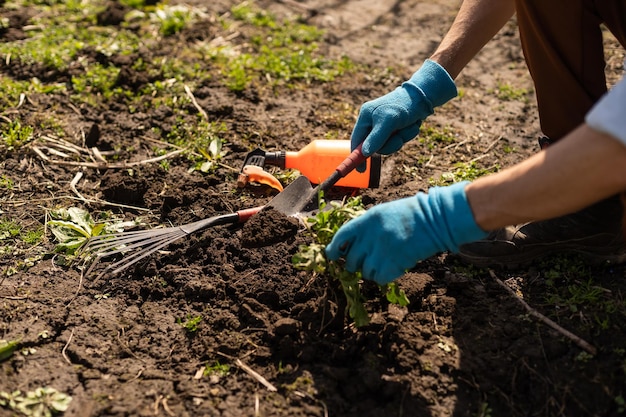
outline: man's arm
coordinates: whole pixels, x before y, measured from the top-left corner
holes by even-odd
[[[504,25],[513,15],[515,8],[513,0],[464,0],[452,25],[437,49],[430,58],[444,67],[454,80],[467,64],[481,49]]]
[[[497,174],[480,178],[466,187],[466,194],[477,224],[485,230],[494,230],[508,225],[557,217],[574,212],[603,199],[626,190],[626,145],[611,136],[593,129],[584,123],[563,139],[545,150],[520,163]]]
[[[433,187],[426,193],[421,192],[413,196],[376,205],[360,216],[346,223],[339,229],[325,250],[330,261],[343,257],[347,271],[361,271],[364,278],[373,280],[382,285],[394,280],[419,261],[446,250],[455,252],[463,244],[483,239],[487,234],[486,230],[493,230],[509,225],[527,221],[552,218],[575,211],[626,189],[626,141],[582,125],[563,140],[529,159],[502,172],[481,178],[472,183],[462,182],[444,187]]]

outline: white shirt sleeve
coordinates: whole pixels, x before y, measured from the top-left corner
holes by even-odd
[[[585,120],[588,125],[595,130],[608,134],[619,140],[626,146],[626,75],[608,92],[601,98],[587,114]]]

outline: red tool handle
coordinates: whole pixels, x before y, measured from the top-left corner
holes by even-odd
[[[348,174],[357,167],[357,166],[366,161],[367,158],[363,155],[362,150],[363,143],[361,143],[346,158],[336,169],[342,177],[346,176]]]
[[[315,194],[320,190],[323,191],[327,191],[341,179],[353,170],[367,159],[362,152],[362,143],[358,147],[353,150],[335,170],[327,179],[316,187]]]
[[[246,222],[249,218],[261,211],[264,207],[265,206],[259,206],[257,207],[256,207],[240,210],[236,212],[237,216],[237,221],[238,223],[242,223]]]

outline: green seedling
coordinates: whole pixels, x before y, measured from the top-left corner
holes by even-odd
[[[3,189],[9,190],[13,189],[14,185],[14,183],[12,179],[7,176],[3,174],[4,175],[0,175],[0,188]]]
[[[626,401],[622,395],[619,395],[614,398],[614,401],[618,408],[618,414],[623,414],[626,410]]]
[[[19,347],[19,341],[17,340],[5,341],[7,340],[0,340],[0,362],[10,358],[13,354]]]
[[[100,94],[106,99],[112,98],[115,94],[121,94],[123,90],[116,86],[116,80],[120,70],[113,66],[105,66],[96,63],[87,68],[85,72],[77,76],[72,77],[71,82],[74,92],[73,96],[79,99],[86,97],[96,96]]]
[[[530,90],[523,88],[517,88],[513,86],[509,83],[499,83],[496,90],[495,94],[499,99],[507,101],[522,100],[526,100]]]
[[[59,243],[56,248],[56,252],[63,252],[72,254],[88,239],[93,236],[98,236],[104,231],[105,223],[95,223],[88,211],[74,207],[69,207],[71,208],[55,210],[50,213],[52,220],[48,221],[48,225]]]
[[[272,87],[282,84],[293,86],[298,82],[329,81],[351,69],[353,65],[349,59],[343,58],[337,61],[325,59],[318,55],[316,41],[323,37],[323,31],[315,27],[288,20],[279,21],[269,12],[255,7],[249,2],[231,8],[233,18],[253,28],[249,37],[249,47],[241,52],[230,45],[222,45],[208,49],[208,54],[223,70],[226,87],[237,92],[245,90],[252,82],[267,83]]]
[[[313,396],[317,394],[317,391],[315,387],[315,382],[312,376],[308,371],[304,371],[302,375],[299,376],[292,382],[288,384],[283,384],[280,386],[288,392],[301,392],[307,394],[305,395]]]
[[[9,152],[20,148],[33,139],[33,128],[28,125],[23,125],[19,120],[15,120],[4,126],[0,125],[0,136],[2,143]]]
[[[230,370],[230,366],[226,364],[222,364],[218,361],[217,361],[212,365],[207,364],[204,369],[203,374],[205,376],[217,375],[221,377],[228,375],[228,374]]]
[[[453,143],[457,140],[457,136],[455,132],[449,127],[445,127],[440,129],[434,127],[428,126],[424,126],[420,131],[419,135],[419,139],[420,143],[426,144],[430,150],[431,150],[441,145],[447,146]]]
[[[198,331],[200,322],[202,321],[202,316],[195,316],[187,315],[187,317],[184,322],[181,318],[176,321],[189,333],[194,333]]]
[[[500,169],[498,165],[488,168],[482,168],[474,161],[467,163],[459,163],[455,164],[456,170],[452,172],[447,172],[442,174],[438,180],[430,179],[428,183],[432,186],[443,186],[462,181],[472,181],[482,176],[496,172]]]
[[[214,171],[218,166],[219,160],[226,154],[223,150],[223,146],[224,142],[222,139],[216,137],[211,140],[207,149],[199,148],[198,151],[207,159],[200,165],[199,170],[202,172],[206,173]]]
[[[615,321],[621,321],[625,304],[621,298],[607,289],[603,288],[600,284],[593,279],[594,271],[584,258],[573,255],[560,255],[549,257],[541,261],[540,265],[546,285],[543,295],[548,304],[555,306],[557,312],[568,314],[573,318],[582,318],[585,326],[595,326],[596,331],[608,331],[611,327],[611,323]],[[583,318],[592,317],[592,321]]]
[[[120,0],[120,3],[127,6],[135,9],[139,9],[145,6],[145,0]]]
[[[182,121],[173,127],[167,136],[167,141],[179,147],[186,148],[191,150],[187,157],[196,164],[191,170],[197,170],[205,173],[212,172],[219,166],[219,161],[227,154],[223,147],[225,140],[221,137],[227,130],[226,124],[222,123],[201,121],[196,126]]]
[[[10,220],[0,219],[0,240],[10,239],[18,237],[22,229],[20,225],[15,222]]]
[[[186,27],[190,25],[197,16],[201,14],[200,10],[184,5],[177,5],[173,6],[165,5],[158,5],[156,10],[150,14],[150,20],[160,26],[159,32],[165,36],[170,36],[180,32]]]
[[[331,202],[328,209],[323,199],[320,203],[320,210],[317,215],[307,221],[311,224],[310,229],[315,239],[314,243],[307,245],[301,245],[298,252],[293,256],[292,261],[296,268],[305,270],[320,274],[327,274],[333,279],[338,280],[346,297],[348,313],[357,327],[367,325],[370,319],[364,305],[365,299],[361,292],[360,283],[362,279],[361,274],[348,272],[340,261],[329,261],[325,255],[325,246],[329,244],[337,230],[347,221],[365,212],[360,198],[349,198],[345,203]],[[403,291],[397,287],[397,283],[391,283],[380,287],[389,302],[404,306],[408,305],[409,301]]]
[[[37,228],[39,229],[23,231],[20,233],[20,237],[23,241],[25,243],[30,245],[34,245],[42,241],[44,234],[43,228]]]
[[[34,417],[50,417],[55,414],[65,412],[68,408],[72,400],[72,397],[53,388],[49,387],[43,387],[28,392],[24,395],[19,391],[9,392],[0,392],[0,406],[7,407],[24,415]]]
[[[488,403],[484,402],[479,405],[479,409],[474,415],[477,417],[491,417],[492,415],[492,410]]]
[[[129,222],[95,222],[90,214],[86,210],[75,207],[53,210],[50,214],[51,219],[47,223],[58,242],[55,251],[70,255],[74,255],[77,249],[85,243],[90,238],[105,233],[109,233],[122,232],[124,228],[137,225],[137,221]]]

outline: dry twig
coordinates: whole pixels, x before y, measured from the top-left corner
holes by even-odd
[[[206,112],[198,103],[190,88],[186,85],[184,85],[184,90],[194,106],[203,117],[206,120],[208,120],[208,115]]]
[[[72,329],[72,330],[69,337],[67,342],[63,348],[62,351],[62,355],[63,357],[69,365],[72,365],[72,363],[68,356],[67,357],[66,351],[68,347],[72,340],[74,333],[74,329]]]
[[[274,392],[278,391],[277,388],[261,375],[245,364],[239,359],[239,358],[235,359],[235,364],[255,379],[267,388],[269,391]]]
[[[496,283],[506,290],[510,294],[526,309],[529,314],[572,341],[574,343],[582,349],[593,355],[597,355],[597,349],[592,345],[583,339],[562,327],[530,306],[520,297],[515,292],[515,291],[508,286],[501,280],[497,276],[493,270],[489,270],[489,273]]]

